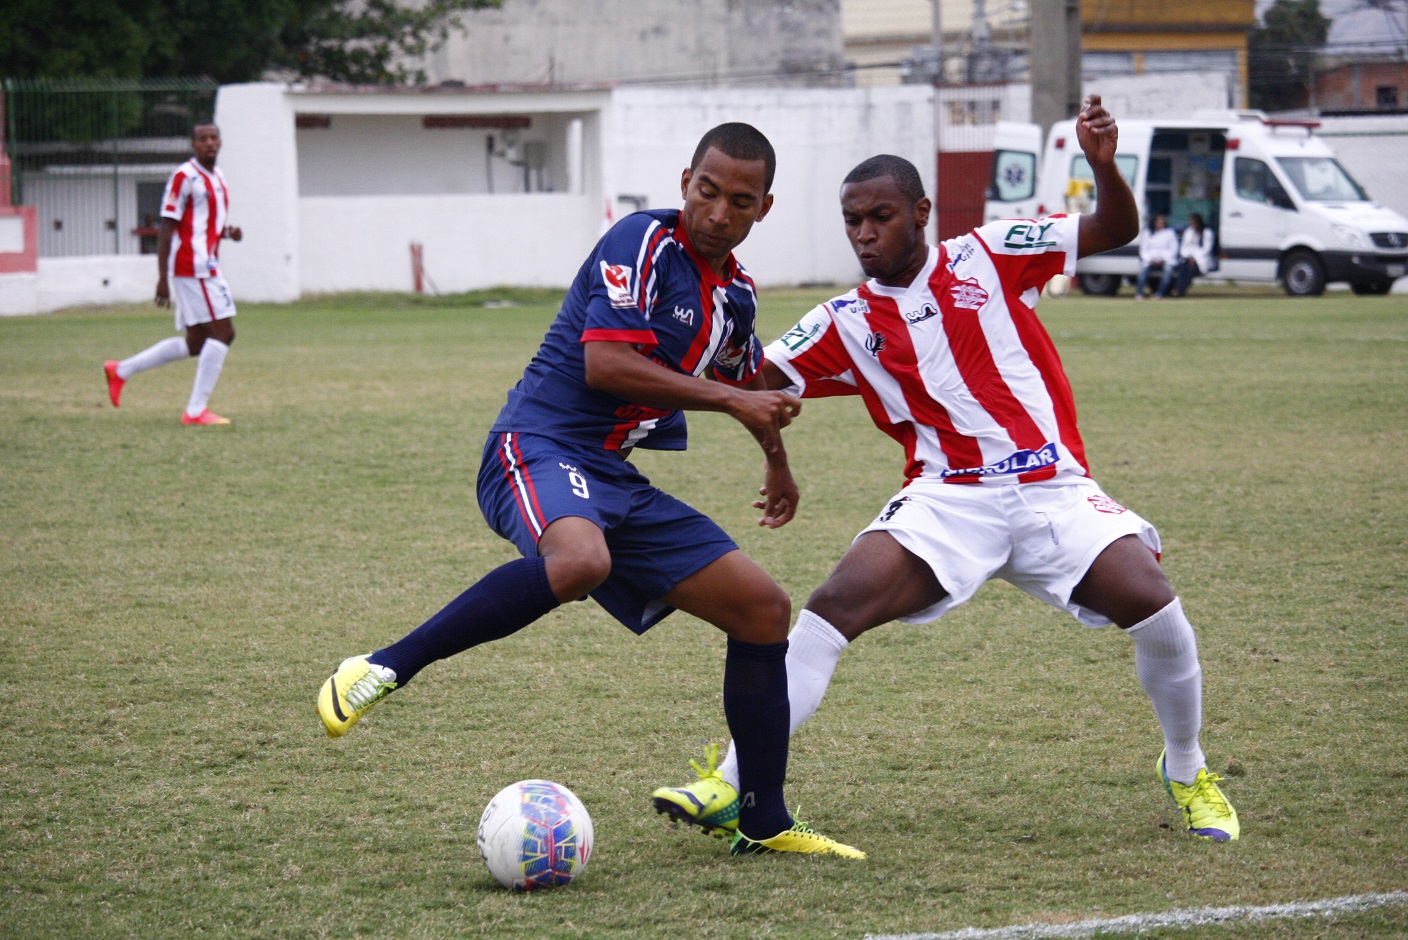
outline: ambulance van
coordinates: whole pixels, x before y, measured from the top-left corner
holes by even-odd
[[[1196,211],[1216,233],[1216,270],[1202,277],[1211,280],[1279,282],[1290,296],[1318,296],[1328,283],[1345,282],[1357,294],[1388,294],[1395,280],[1408,274],[1408,219],[1374,202],[1337,161],[1331,149],[1314,134],[1315,122],[1274,120],[1256,111],[1202,112],[1190,119],[1120,120],[1116,165],[1133,190],[1141,213],[1141,239],[1153,215],[1166,215],[1170,226],[1180,231]],[[1052,125],[1043,154],[1034,153],[1035,125],[1001,124],[997,127],[993,176],[985,209],[985,219],[1037,217],[1058,212],[1087,212],[1094,205],[1093,175],[1076,139],[1074,119]],[[1139,272],[1138,239],[1119,249],[1082,259],[1077,266],[1079,284],[1087,294],[1113,295]]]

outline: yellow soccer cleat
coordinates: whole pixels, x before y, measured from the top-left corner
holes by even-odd
[[[717,769],[718,744],[712,743],[704,747],[705,766],[692,759],[689,762],[700,778],[684,787],[656,789],[652,794],[652,803],[658,813],[666,815],[677,821],[700,827],[706,834],[720,838],[730,838],[737,829],[740,806],[737,790],[725,780]]]
[[[1215,842],[1238,841],[1240,834],[1240,824],[1235,810],[1216,784],[1224,778],[1210,773],[1204,768],[1199,770],[1196,780],[1191,786],[1169,779],[1165,769],[1165,756],[1161,753],[1157,766],[1159,778],[1180,809],[1188,832],[1196,837]]]
[[[368,662],[369,654],[349,658],[343,661],[320,689],[316,709],[331,738],[342,736],[373,706],[397,687],[395,671]]]
[[[746,836],[741,831],[735,832],[730,848],[731,855],[747,855],[771,852],[787,852],[828,855],[852,859],[863,859],[867,857],[865,852],[841,843],[818,833],[805,823],[798,821],[790,828],[768,839],[754,840]]]

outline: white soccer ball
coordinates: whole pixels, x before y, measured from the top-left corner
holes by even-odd
[[[479,824],[477,841],[484,862],[495,879],[506,888],[528,891],[568,884],[582,873],[593,850],[593,823],[580,799],[568,788],[550,781],[534,779],[516,782],[499,791],[485,808]]]

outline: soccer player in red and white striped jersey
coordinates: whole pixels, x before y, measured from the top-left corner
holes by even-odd
[[[1160,543],[1155,527],[1105,494],[1089,475],[1071,390],[1054,345],[1033,311],[1045,283],[1056,274],[1074,275],[1076,258],[1123,246],[1138,234],[1138,214],[1133,195],[1114,165],[1118,126],[1093,95],[1080,112],[1076,136],[1095,174],[1099,198],[1093,214],[995,222],[932,247],[924,240],[930,205],[915,167],[898,156],[875,156],[852,170],[841,190],[842,213],[850,242],[871,281],[819,306],[765,351],[765,385],[806,397],[859,394],[874,424],[902,445],[905,484],[855,540],[826,581],[811,595],[790,636],[787,662],[793,731],[818,708],[841,652],[861,633],[896,619],[914,623],[930,622],[970,599],[982,584],[997,576],[1093,627],[1117,623],[1134,643],[1137,673],[1162,727],[1165,749],[1157,764],[1159,778],[1178,804],[1189,832],[1208,841],[1229,841],[1240,836],[1235,812],[1206,770],[1201,744],[1201,671],[1194,632],[1158,562]],[[731,757],[683,791],[715,794],[734,774]]]
[[[168,338],[129,358],[103,363],[112,405],[118,406],[125,381],[135,374],[190,356],[198,358],[195,379],[181,422],[193,425],[221,425],[231,423],[208,409],[208,401],[216,385],[235,335],[232,319],[237,312],[228,287],[218,268],[221,239],[242,240],[241,228],[228,225],[229,189],[216,161],[221,145],[220,129],[212,123],[201,123],[192,128],[193,157],[173,172],[164,191],[158,247],[159,277],[154,298],[158,307],[170,306],[174,292],[176,329],[186,336]]]

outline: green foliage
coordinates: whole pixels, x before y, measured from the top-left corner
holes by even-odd
[[[483,525],[472,492],[483,435],[556,310],[556,297],[496,292],[465,298],[326,297],[287,306],[241,305],[239,337],[212,405],[235,425],[202,430],[178,424],[193,373],[189,361],[135,376],[118,411],[108,404],[99,362],[143,348],[170,330],[169,314],[139,306],[0,320],[0,729],[0,935],[18,938],[610,938],[851,938],[1076,921],[1181,908],[1272,904],[1404,889],[1408,495],[1401,472],[1408,441],[1408,297],[1305,299],[1199,285],[1193,298],[1154,305],[1073,297],[1040,305],[1073,382],[1093,471],[1109,493],[1160,526],[1165,564],[1197,628],[1205,678],[1205,746],[1243,820],[1243,841],[1215,847],[1184,838],[1153,771],[1159,734],[1125,639],[1112,629],[1089,630],[1000,582],[934,625],[891,624],[859,639],[841,660],[825,704],[792,742],[787,795],[807,820],[871,853],[863,864],[801,858],[730,859],[721,843],[666,824],[649,809],[651,788],[686,779],[699,742],[723,736],[719,632],[678,613],[638,639],[589,602],[569,604],[514,636],[433,665],[340,740],[327,741],[312,707],[317,687],[341,658],[394,640],[515,551]],[[901,482],[902,454],[851,399],[810,400],[786,436],[803,495],[798,519],[778,532],[753,526],[762,461],[749,435],[724,415],[692,414],[689,452],[635,455],[652,480],[714,516],[799,604]],[[581,795],[596,821],[597,850],[581,882],[560,891],[518,896],[499,890],[478,860],[473,835],[481,807],[505,783],[535,775],[559,780]],[[1386,940],[1408,935],[1408,906],[1354,914],[1152,931],[1167,940]],[[763,291],[763,335],[776,337],[829,291]]]
[[[1279,110],[1304,107],[1307,102],[1308,85],[1318,50],[1325,44],[1332,21],[1320,12],[1319,0],[1278,0],[1264,12],[1261,25],[1253,29],[1248,39],[1250,99],[1253,107],[1268,110]]]
[[[442,45],[448,31],[462,25],[461,14],[470,9],[498,6],[502,0],[433,0],[405,7],[390,0],[163,0],[78,0],[72,3],[52,3],[47,0],[12,0],[0,5],[0,64],[6,78],[207,76],[221,83],[257,80],[273,69],[302,77],[354,83],[423,81],[423,74],[405,63]]]

